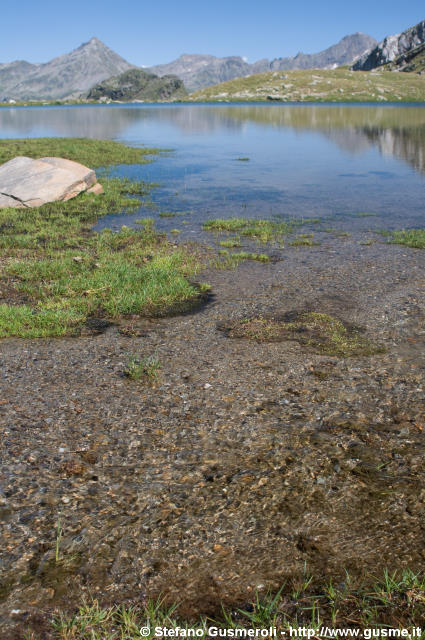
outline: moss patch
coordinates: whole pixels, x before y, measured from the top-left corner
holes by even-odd
[[[382,347],[373,343],[364,336],[361,328],[350,325],[328,314],[313,312],[299,312],[295,311],[284,314],[255,316],[239,320],[235,320],[220,324],[218,328],[225,331],[230,338],[244,338],[261,342],[277,342],[287,340],[294,340],[318,353],[344,357],[370,355],[383,352]]]

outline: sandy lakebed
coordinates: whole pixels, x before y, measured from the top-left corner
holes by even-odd
[[[242,604],[268,588],[276,591],[286,579],[302,575],[306,567],[318,578],[340,579],[347,569],[354,577],[402,568],[421,569],[425,559],[424,389],[425,343],[424,251],[388,243],[382,238],[367,246],[362,234],[345,237],[325,236],[321,246],[274,248],[272,263],[246,261],[233,270],[214,270],[202,276],[212,287],[211,301],[195,313],[170,318],[133,320],[130,335],[123,335],[113,324],[97,334],[74,338],[23,340],[10,338],[1,341],[1,413],[4,486],[0,506],[3,523],[1,612],[4,638],[22,638],[31,629],[48,638],[48,622],[55,608],[73,609],[85,594],[105,602],[141,602],[160,593],[182,603],[182,614],[189,616],[216,612],[221,604]],[[383,347],[380,353],[346,358],[317,353],[296,338],[267,342],[232,338],[219,328],[224,323],[262,314],[286,314],[293,311],[324,313],[364,328],[368,340]],[[159,379],[148,384],[122,376],[130,354],[158,357],[162,367]]]

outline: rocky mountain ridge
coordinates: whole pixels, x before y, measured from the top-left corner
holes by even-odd
[[[10,63],[0,64],[0,100],[60,100],[85,97],[90,89],[110,78],[114,78],[136,67],[125,60],[95,37],[71,52],[55,58],[47,63],[35,64],[25,61],[15,61]],[[220,58],[210,55],[184,54],[173,62],[144,69],[144,71],[163,77],[173,75],[181,79],[188,90],[192,91],[237,78],[278,69],[330,68],[351,62],[368,48],[377,43],[369,36],[357,33],[343,38],[340,42],[317,54],[305,54],[301,53],[289,58],[278,58],[271,61],[263,59],[251,64],[241,57],[235,56]],[[136,90],[136,85],[131,91]]]
[[[353,70],[369,71],[385,65],[390,65],[393,70],[410,70],[404,68],[404,64],[406,57],[411,59],[413,53],[414,56],[418,48],[418,53],[422,52],[423,46],[425,43],[425,19],[416,25],[407,29],[401,33],[388,36],[374,48],[359,58],[352,66]]]
[[[184,54],[170,63],[149,67],[149,71],[160,76],[170,74],[176,75],[182,79],[188,91],[192,92],[210,86],[238,78],[274,70],[291,70],[318,68],[331,69],[343,65],[351,64],[354,60],[376,45],[377,41],[369,35],[356,33],[345,37],[336,44],[320,52],[313,54],[305,54],[301,52],[292,57],[278,58],[272,60],[262,59],[250,64],[240,57],[235,56],[220,58],[210,55]]]

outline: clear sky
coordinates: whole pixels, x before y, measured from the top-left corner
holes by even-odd
[[[171,61],[183,53],[207,53],[219,56],[239,55],[247,57],[250,63],[258,59],[295,55],[299,51],[314,53],[334,44],[345,35],[359,31],[371,35],[380,40],[387,35],[399,32],[425,18],[425,5],[423,0],[388,0],[384,1],[358,0],[351,2],[336,0],[176,0],[5,0],[1,9],[2,32],[0,42],[0,63],[20,59],[36,62],[45,62],[57,56],[70,51],[95,36],[134,65],[149,65]]]

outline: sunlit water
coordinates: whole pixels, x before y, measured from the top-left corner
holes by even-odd
[[[353,225],[360,223],[355,215],[364,211],[377,216],[362,219],[363,227],[386,228],[425,226],[424,190],[425,184],[425,105],[365,105],[192,105],[176,104],[172,105],[130,105],[12,108],[0,108],[0,137],[74,136],[113,139],[135,145],[143,145],[173,149],[148,165],[117,167],[116,174],[156,182],[161,186],[152,193],[153,208],[144,206],[132,216],[107,216],[97,226],[118,228],[142,217],[154,217],[159,229],[181,228],[185,236],[198,231],[203,220],[214,217],[246,216],[252,217],[294,216],[327,218],[347,221],[353,216]],[[160,217],[161,212],[181,213],[174,218]]]

